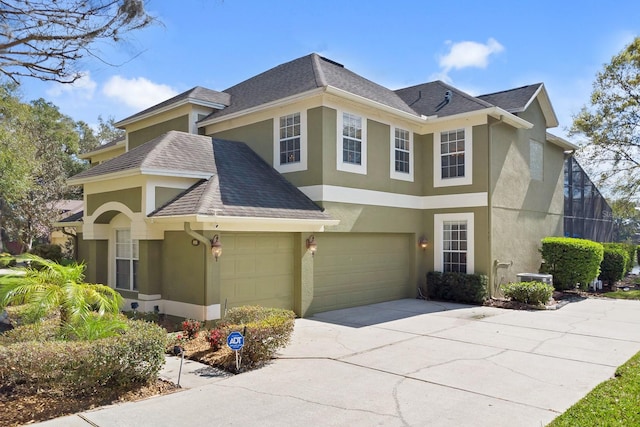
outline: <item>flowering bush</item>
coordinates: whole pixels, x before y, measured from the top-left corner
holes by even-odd
[[[217,351],[221,346],[223,342],[223,334],[221,330],[217,329],[211,329],[207,338],[207,340],[214,351]]]
[[[191,319],[185,319],[182,323],[182,329],[185,334],[187,339],[192,339],[196,338],[201,327],[201,323],[199,321]]]

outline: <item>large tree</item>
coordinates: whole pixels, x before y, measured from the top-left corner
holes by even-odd
[[[608,63],[598,74],[594,83],[589,106],[584,107],[574,119],[571,134],[583,134],[588,140],[581,154],[590,165],[592,170],[599,172],[601,176],[601,183],[609,185],[611,189],[621,197],[637,199],[640,188],[640,37],[637,37]]]
[[[20,183],[20,187],[10,186],[0,189],[0,199],[2,203],[0,214],[0,225],[12,239],[22,242],[29,249],[35,238],[43,234],[47,234],[51,224],[58,216],[56,202],[62,198],[66,189],[66,178],[70,171],[74,170],[73,163],[77,161],[76,155],[79,147],[79,138],[75,122],[61,113],[55,105],[40,99],[27,104],[18,102],[26,111],[16,123],[0,122],[0,132],[4,132],[7,144],[20,146],[20,150],[14,153],[4,153],[12,156],[8,161],[22,162],[25,156],[29,158],[27,166],[14,174]]]
[[[0,73],[16,82],[23,76],[49,81],[68,83],[74,82],[82,75],[76,67],[77,61],[88,56],[102,58],[95,46],[96,42],[108,41],[117,42],[128,32],[148,26],[154,19],[146,14],[143,0],[0,0]]]

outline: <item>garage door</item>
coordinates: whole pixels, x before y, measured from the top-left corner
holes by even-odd
[[[224,307],[225,299],[228,308],[244,305],[257,305],[280,308],[293,309],[294,268],[293,257],[293,235],[285,233],[264,233],[260,234],[246,233],[223,234],[221,238],[223,245],[223,252],[219,261],[221,265],[221,302]]]
[[[411,236],[400,234],[359,234],[353,233],[335,234],[323,233],[315,235],[319,246],[314,261],[314,297],[311,310],[317,312],[356,306],[408,297],[411,293]]]

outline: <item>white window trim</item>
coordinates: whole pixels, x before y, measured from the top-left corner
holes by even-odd
[[[434,180],[434,187],[443,187],[467,185],[471,185],[473,182],[473,148],[472,127],[468,126],[466,127],[456,127],[448,129],[444,129],[440,131],[434,132],[433,148],[434,152],[433,166]],[[449,178],[442,178],[441,161],[441,133],[451,131],[457,129],[464,129],[465,133],[465,177]]]
[[[529,160],[530,176],[531,180],[538,181],[544,181],[544,145],[543,143],[533,139],[530,139],[530,156]],[[540,161],[540,176],[534,176],[533,172],[534,158],[534,146],[539,147],[541,156]]]
[[[139,262],[139,252],[137,258],[133,258],[133,241],[138,240],[138,252],[139,250],[139,244],[140,244],[138,239],[134,239],[132,235],[131,228],[123,227],[115,227],[112,232],[113,233],[112,256],[113,285],[112,287],[116,290],[120,290],[134,292],[138,292],[138,290],[133,288],[133,266],[132,261],[135,260]],[[130,282],[128,288],[121,288],[117,287],[117,259],[118,261],[117,252],[117,231],[123,231],[128,230],[130,234],[130,246],[131,256],[128,260],[131,271],[130,272]]]
[[[283,111],[273,118],[273,166],[278,172],[283,173],[302,171],[307,170],[308,166],[307,133],[307,112],[304,110],[287,111]],[[280,118],[288,115],[295,114],[300,113],[300,161],[295,163],[280,164]]]
[[[434,269],[437,271],[444,271],[443,244],[443,223],[449,221],[467,221],[467,274],[474,274],[474,238],[475,234],[474,227],[474,213],[470,212],[468,213],[436,214],[434,216]]]
[[[337,127],[336,150],[336,166],[337,170],[347,172],[367,175],[367,118],[361,114],[354,113],[347,111],[337,110]],[[343,116],[345,113],[362,118],[361,119],[362,127],[361,133],[362,137],[361,144],[361,164],[359,165],[343,162]]]
[[[409,129],[402,128],[397,126],[390,126],[390,178],[400,180],[412,182],[414,181],[414,143],[413,132]],[[395,144],[395,133],[396,129],[407,131],[409,135],[409,173],[400,172],[395,170],[395,153],[396,149]]]

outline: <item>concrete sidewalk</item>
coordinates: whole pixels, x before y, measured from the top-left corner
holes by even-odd
[[[139,402],[121,404],[47,422],[42,426],[160,426],[239,425],[274,426],[303,425],[398,426],[540,426],[546,424],[615,372],[616,368],[640,350],[640,301],[588,299],[571,303],[557,311],[518,311],[416,300],[403,300],[320,314],[310,319],[297,319],[292,342],[273,363],[259,370],[228,377],[212,377],[188,390]]]

